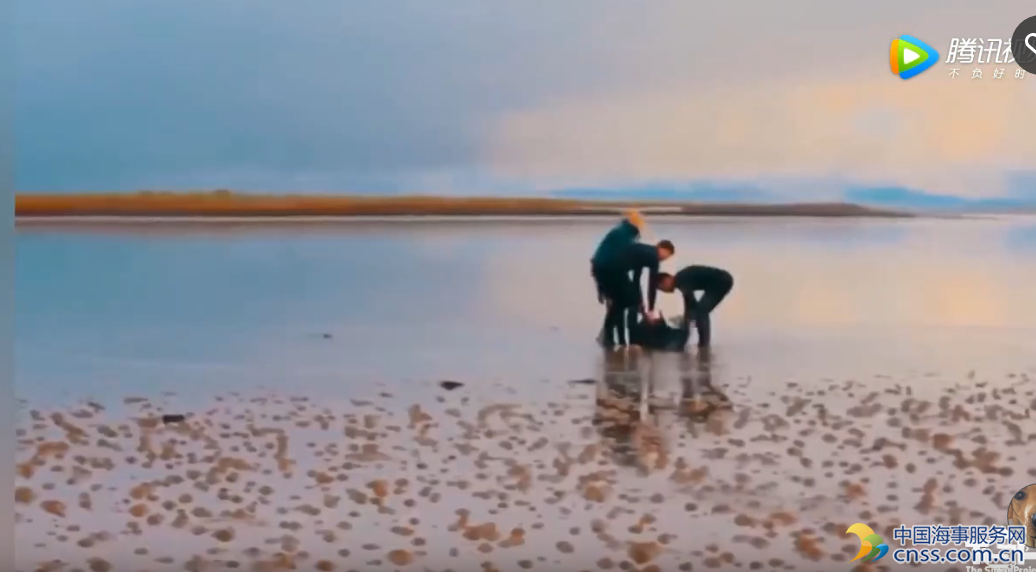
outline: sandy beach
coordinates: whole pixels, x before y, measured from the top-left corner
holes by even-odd
[[[1036,572],[1036,136],[1033,2],[844,3],[566,2],[134,1],[48,3],[25,0],[0,17],[12,86],[0,106],[0,182],[14,191],[7,285],[9,395],[12,527],[1,572],[783,572]],[[667,339],[630,323],[634,340],[675,350],[603,349],[622,309],[625,316],[689,327]]]
[[[890,210],[876,209],[846,203],[726,204],[687,203],[663,201],[595,201],[549,198],[419,196],[267,195],[216,191],[197,193],[144,192],[117,194],[20,195],[16,197],[16,216],[22,219],[72,217],[206,217],[262,218],[311,217],[373,217],[534,216],[538,217],[614,215],[628,208],[637,208],[656,216],[830,217],[842,218],[849,217],[882,218],[911,216]]]
[[[553,399],[505,398],[515,388],[430,382],[421,392],[435,399],[408,399],[409,389],[384,384],[333,403],[279,391],[225,395],[179,419],[163,398],[127,397],[114,403],[87,402],[65,409],[41,410],[22,404],[16,486],[18,569],[355,570],[490,570],[619,569],[880,570],[886,566],[847,565],[860,547],[844,530],[855,522],[868,522],[887,539],[900,523],[1002,524],[1002,512],[1018,483],[1036,481],[1036,467],[1026,453],[1036,385],[1026,373],[988,380],[971,376],[934,391],[921,392],[908,380],[815,381],[789,382],[778,392],[752,392],[750,379],[712,392],[707,365],[691,357],[683,370],[688,388],[683,400],[651,395],[649,356],[618,357],[600,380],[554,380],[564,393]]]
[[[703,219],[657,221],[656,231],[683,246],[677,261],[703,260],[730,268],[739,282],[715,317],[717,346],[710,355],[619,354],[607,360],[589,336],[601,317],[587,277],[534,281],[533,276],[564,277],[608,221],[343,225],[311,233],[288,227],[147,233],[28,225],[19,227],[16,504],[17,570],[502,570],[903,570],[888,557],[874,565],[851,563],[860,542],[844,531],[855,522],[867,523],[888,542],[899,524],[1003,524],[1011,495],[1036,479],[1036,465],[1026,453],[1036,395],[1031,296],[1032,221],[970,220],[795,221]],[[660,303],[669,316],[678,311],[668,297]],[[963,565],[928,568],[965,572]]]

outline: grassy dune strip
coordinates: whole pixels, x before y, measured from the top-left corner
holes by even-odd
[[[749,205],[695,204],[664,202],[607,202],[544,198],[399,196],[392,197],[276,195],[250,195],[219,191],[203,193],[165,193],[145,192],[130,194],[19,195],[16,199],[16,215],[27,218],[54,217],[270,217],[315,216],[532,216],[609,214],[628,207],[644,208],[654,215],[671,214],[753,216],[813,216],[828,217],[861,216],[899,216],[898,213],[870,209],[856,205],[839,203],[820,204]]]

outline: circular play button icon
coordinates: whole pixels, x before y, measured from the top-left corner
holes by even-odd
[[[1011,48],[1015,61],[1022,69],[1032,74],[1036,74],[1036,16],[1032,16],[1021,22],[1016,29],[1012,37]]]

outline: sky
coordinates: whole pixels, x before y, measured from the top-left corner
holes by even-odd
[[[143,189],[230,189],[261,192],[528,194],[567,188],[615,188],[708,181],[750,181],[794,199],[823,198],[848,185],[898,185],[929,192],[974,197],[1035,195],[1032,157],[1036,155],[1036,77],[1014,80],[1015,65],[962,66],[961,77],[950,79],[946,54],[952,37],[1009,38],[1017,25],[1036,11],[1028,0],[1002,0],[995,3],[950,0],[842,2],[724,2],[587,0],[486,2],[479,0],[364,2],[349,0],[95,0],[62,4],[17,0],[14,31],[16,48],[15,149],[16,185],[21,192],[124,191]],[[903,33],[921,38],[941,53],[939,64],[906,82],[889,73],[888,43]],[[984,80],[970,79],[974,67],[983,68]],[[1000,81],[991,77],[998,66],[1008,71]]]

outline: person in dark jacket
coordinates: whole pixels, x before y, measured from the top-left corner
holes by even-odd
[[[606,249],[592,260],[592,269],[601,297],[607,301],[607,305],[602,342],[604,346],[627,345],[626,324],[627,317],[635,312],[638,307],[646,315],[654,310],[660,263],[673,255],[675,249],[671,241],[663,240],[656,245],[643,244],[638,242],[630,242],[618,245],[613,249]],[[640,286],[640,279],[645,268],[649,273],[649,284],[646,305]]]
[[[600,242],[591,259],[591,272],[597,291],[597,298],[599,303],[610,306],[610,302],[605,295],[606,283],[610,280],[609,272],[605,268],[610,260],[615,259],[620,251],[627,246],[636,242],[640,235],[640,228],[644,221],[636,210],[627,213],[626,217],[610,230]],[[606,309],[605,315],[601,330],[597,339],[603,345],[613,345],[617,334],[615,330],[625,327],[623,323],[613,324],[612,317]],[[626,318],[624,313],[623,322]]]
[[[636,242],[640,235],[640,219],[638,213],[632,212],[618,224],[608,231],[599,244],[591,259],[591,273],[594,279],[597,290],[599,302],[604,303],[605,299],[596,270],[603,263],[615,258],[618,252],[623,248]]]
[[[692,265],[681,270],[675,275],[661,274],[658,281],[658,288],[664,292],[680,291],[684,301],[684,327],[689,328],[692,321],[695,325],[698,333],[698,347],[708,347],[711,342],[711,314],[730,292],[733,286],[733,276],[725,270],[708,266]],[[697,291],[704,292],[699,300],[694,297]]]

